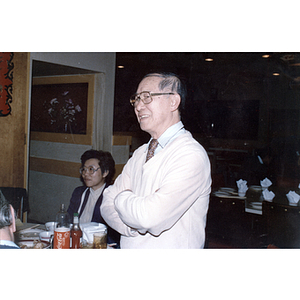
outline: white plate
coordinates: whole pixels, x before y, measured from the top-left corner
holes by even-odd
[[[227,187],[223,187],[219,188],[219,191],[228,192],[230,193],[235,192],[235,189]]]
[[[252,208],[254,209],[261,210],[263,208],[261,206],[257,206],[253,205]]]
[[[23,240],[19,242],[18,243],[19,247],[23,249],[44,249],[48,247],[49,245],[49,243],[43,241],[35,240],[36,241],[32,240]],[[34,247],[37,243],[41,243],[43,248],[34,248]]]
[[[241,197],[237,195],[239,194],[235,193],[233,194],[224,192],[216,191],[218,192],[214,192],[214,195],[218,197],[225,198],[229,198],[242,199],[246,199],[246,197]]]
[[[37,229],[28,229],[30,230],[23,231],[16,233],[18,234],[18,238],[21,240],[26,240],[39,239],[39,234],[43,231],[45,230]]]
[[[229,193],[221,191],[217,191],[213,193],[217,196],[229,196]]]
[[[257,209],[262,209],[262,203],[260,202],[251,202],[253,203],[249,203],[252,208]]]

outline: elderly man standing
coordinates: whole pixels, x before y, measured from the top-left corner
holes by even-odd
[[[14,233],[16,230],[15,219],[15,215],[13,207],[8,202],[0,191],[0,249],[19,249],[19,248],[14,242]]]
[[[177,249],[204,248],[206,218],[211,188],[211,178],[210,163],[206,151],[183,126],[180,115],[180,105],[185,99],[185,90],[179,78],[173,74],[163,73],[152,73],[145,76],[138,86],[137,93],[132,96],[130,100],[142,130],[148,132],[151,136],[150,142],[138,148],[129,160],[113,185],[105,190],[101,211],[103,217],[109,225],[121,234],[121,249]]]

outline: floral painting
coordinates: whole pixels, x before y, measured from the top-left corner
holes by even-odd
[[[87,109],[88,87],[88,83],[69,83],[67,84],[54,84],[34,85],[32,88],[31,131],[36,131],[60,133],[79,134],[86,134],[87,124]]]

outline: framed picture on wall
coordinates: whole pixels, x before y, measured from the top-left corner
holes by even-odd
[[[31,114],[30,123],[31,139],[36,140],[81,144],[92,144],[93,109],[94,97],[94,75],[75,75],[73,76],[37,77],[33,78],[31,97]]]

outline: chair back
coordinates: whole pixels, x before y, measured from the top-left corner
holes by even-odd
[[[0,187],[0,189],[2,193],[6,199],[13,207],[16,212],[18,218],[23,222],[23,215],[25,212],[29,212],[29,204],[27,191],[25,188],[11,187]]]

